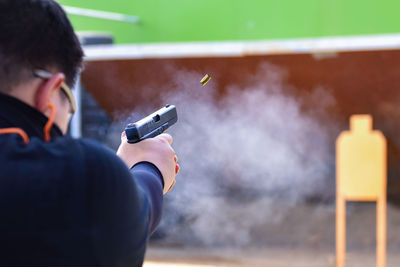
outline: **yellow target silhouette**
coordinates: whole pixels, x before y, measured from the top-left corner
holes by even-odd
[[[380,131],[372,130],[372,117],[369,115],[353,115],[350,119],[350,131],[345,131],[340,134],[336,143],[336,247],[337,267],[345,267],[346,237],[346,201],[377,201],[377,267],[384,267],[386,263],[386,199],[387,177],[387,149],[386,140],[384,136]]]

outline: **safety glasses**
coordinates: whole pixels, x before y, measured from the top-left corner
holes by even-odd
[[[75,113],[76,109],[76,103],[70,88],[63,82],[60,87],[61,87],[62,90],[67,97],[70,103],[70,113],[73,114]],[[37,69],[33,71],[34,76],[47,80],[52,78],[53,74],[47,71],[39,69]]]

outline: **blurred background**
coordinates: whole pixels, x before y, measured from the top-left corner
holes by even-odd
[[[133,122],[168,103],[177,106],[179,122],[168,131],[174,136],[174,147],[179,157],[181,168],[175,188],[165,198],[164,216],[160,226],[150,241],[146,266],[335,266],[335,141],[340,132],[349,129],[349,116],[353,114],[372,114],[375,128],[383,132],[388,142],[388,266],[399,266],[400,258],[396,253],[400,248],[400,25],[398,14],[400,2],[395,0],[331,0],[280,0],[149,0],[143,1],[129,0],[59,0],[69,15],[85,49],[86,59],[85,68],[74,91],[80,107],[70,126],[70,135],[95,139],[114,149],[118,147],[120,134],[127,122]],[[375,224],[376,203],[350,203],[347,207],[348,266],[375,266]],[[206,73],[213,78],[204,87],[199,82]]]

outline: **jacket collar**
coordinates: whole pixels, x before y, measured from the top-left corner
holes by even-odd
[[[0,128],[18,127],[25,131],[29,137],[37,137],[44,140],[44,136],[43,129],[48,120],[48,118],[42,113],[36,109],[21,101],[16,98],[0,93]],[[52,139],[63,135],[61,131],[54,123],[50,132],[50,134]]]

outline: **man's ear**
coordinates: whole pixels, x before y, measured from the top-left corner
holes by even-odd
[[[35,97],[35,107],[39,110],[44,113],[47,109],[48,108],[48,104],[51,102],[51,98],[56,91],[58,90],[65,79],[65,75],[62,73],[58,73],[53,75],[50,79],[46,80],[43,81],[39,86],[36,92]]]

